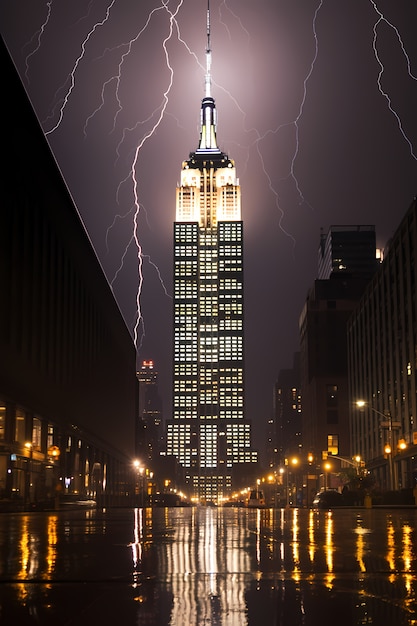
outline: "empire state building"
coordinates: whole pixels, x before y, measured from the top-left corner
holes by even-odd
[[[257,454],[251,446],[251,425],[245,418],[244,385],[244,336],[243,225],[241,217],[241,192],[234,162],[217,146],[216,129],[216,109],[211,89],[210,13],[208,7],[205,92],[201,107],[201,129],[198,147],[182,165],[180,184],[176,191],[176,218],[174,223],[173,374],[173,415],[167,426],[167,454],[175,456],[183,468],[188,491],[195,501],[221,503],[239,484],[235,477],[249,474],[257,462]]]

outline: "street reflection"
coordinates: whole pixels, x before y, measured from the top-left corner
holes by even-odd
[[[233,626],[311,626],[337,614],[338,626],[377,624],[408,626],[417,623],[417,509],[391,510],[357,509],[326,511],[302,509],[256,509],[209,507],[71,511],[0,516],[0,623],[39,624],[67,624],[114,623],[166,626],[192,625]]]
[[[212,507],[198,507],[190,509],[164,509],[164,530],[155,534],[153,542],[155,573],[165,597],[171,598],[168,624],[205,624],[229,626],[254,626],[264,610],[272,618],[262,623],[283,626],[290,623],[314,623],[303,617],[315,613],[318,620],[321,614],[323,601],[328,601],[325,590],[331,591],[339,608],[349,599],[345,608],[347,617],[342,616],[338,623],[355,624],[377,623],[383,614],[390,616],[386,624],[409,624],[408,617],[415,613],[416,591],[416,515],[413,516],[414,524],[397,519],[397,529],[389,515],[385,516],[385,525],[369,528],[376,523],[370,511],[365,521],[360,512],[349,512],[350,531],[346,524],[347,518],[336,512],[293,509],[268,510],[224,509]],[[373,555],[376,540],[378,545],[377,554]],[[380,553],[385,543],[386,551]]]

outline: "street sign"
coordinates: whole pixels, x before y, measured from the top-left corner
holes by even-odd
[[[388,421],[385,421],[381,422],[381,427],[390,429],[388,428],[394,429],[401,428],[401,422],[397,421],[391,421],[393,422]]]

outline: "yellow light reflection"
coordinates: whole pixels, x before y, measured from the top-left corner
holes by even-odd
[[[366,571],[366,567],[365,563],[363,559],[365,548],[364,536],[363,532],[359,532],[357,533],[356,542],[356,558],[359,564],[360,569],[361,573]]]
[[[387,519],[387,559],[390,570],[395,571],[395,532],[393,524],[391,519]]]
[[[55,515],[48,517],[47,530],[47,542],[48,540],[46,557],[47,569],[47,574],[48,576],[54,571],[56,562],[57,554],[56,547],[58,539],[57,532],[57,525],[58,517]]]
[[[402,551],[403,569],[407,572],[411,570],[412,556],[412,551],[411,536],[412,530],[409,525],[404,525],[402,531],[403,529],[402,544]]]
[[[294,566],[293,567],[293,576],[294,580],[299,580],[300,565],[299,548],[299,526],[298,509],[293,509],[292,524],[292,545]]]
[[[402,529],[403,532],[402,537],[402,552],[401,556],[403,561],[404,577],[404,582],[408,597],[406,598],[405,603],[412,611],[415,606],[416,599],[415,576],[412,569],[413,557],[413,546],[412,537],[413,529],[407,524],[405,524]]]
[[[316,549],[317,549],[315,538],[315,518],[314,511],[311,509],[309,512],[308,533],[309,535],[309,556],[311,563],[314,563]]]
[[[326,514],[325,523],[325,548],[326,562],[328,570],[325,580],[328,587],[332,589],[332,584],[334,579],[334,575],[332,575],[333,569],[333,551],[334,553],[333,534],[334,530],[333,523],[333,519],[332,512],[328,511]]]

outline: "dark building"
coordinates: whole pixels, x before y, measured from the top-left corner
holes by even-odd
[[[301,435],[302,423],[301,391],[300,382],[300,353],[295,353],[293,367],[280,370],[277,381],[274,387],[274,413],[273,426],[271,434],[271,438],[273,442],[272,448],[274,456],[269,455],[270,461],[270,466],[274,466],[283,465],[286,458],[291,455],[298,454],[302,445],[302,439]],[[271,463],[272,458],[276,459]]]
[[[351,409],[351,453],[360,455],[376,480],[376,486],[384,490],[417,487],[417,208],[415,198],[386,248],[383,263],[365,291],[348,324],[349,369]]]
[[[328,233],[322,233],[320,237],[320,244],[318,254],[318,279],[327,279],[336,274],[346,274],[371,278],[377,269],[379,261],[376,257],[376,240],[375,229],[374,225],[340,226],[330,226]]]
[[[136,458],[146,464],[153,468],[153,464],[157,459],[161,451],[165,450],[164,437],[164,432],[162,418],[162,403],[158,386],[158,373],[154,367],[153,361],[144,361],[140,369],[137,373],[137,377],[139,382],[139,409],[136,433],[135,450]]]
[[[350,441],[347,339],[347,322],[377,267],[376,259],[375,236],[373,227],[347,226],[332,228],[324,246],[322,237],[320,243],[319,258],[323,261],[320,272],[329,278],[316,280],[309,293],[300,318],[300,361],[302,400],[302,436],[305,453],[312,455],[324,481],[322,461],[328,455],[350,459],[351,448]],[[337,472],[340,468],[340,460],[334,459],[326,471]],[[358,249],[355,255],[355,237]],[[369,254],[372,245],[373,255]],[[366,243],[364,247],[364,232]]]
[[[10,129],[3,157],[0,223],[0,287],[1,291],[0,324],[0,497],[42,500],[58,489],[64,492],[92,496],[117,495],[126,488],[133,451],[133,437],[137,398],[137,386],[134,345],[74,204],[6,49],[2,43],[1,52],[4,84],[8,90],[4,103],[4,116]]]

